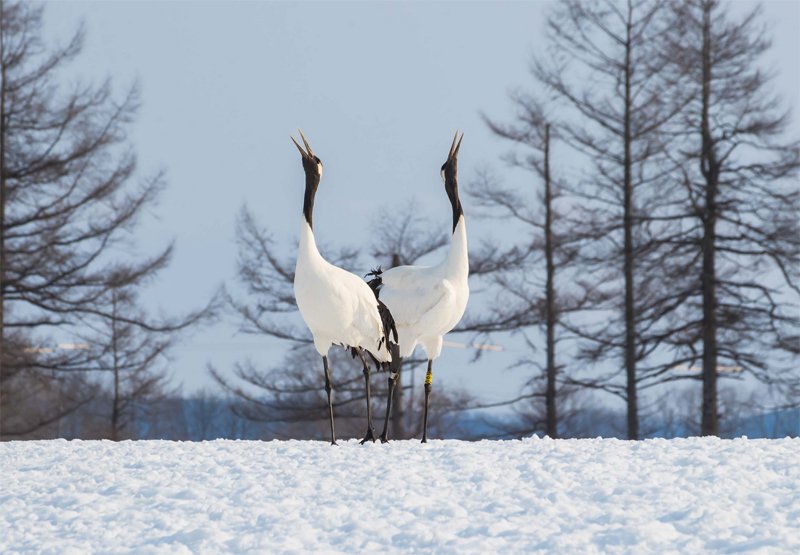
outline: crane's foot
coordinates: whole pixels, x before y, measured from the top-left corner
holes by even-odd
[[[421,443],[425,443],[423,444],[427,443],[427,438],[423,437],[421,441]]]
[[[367,430],[367,431],[364,437],[360,442],[362,445],[368,441],[370,440],[374,443],[376,440],[376,438],[374,429],[371,425]]]

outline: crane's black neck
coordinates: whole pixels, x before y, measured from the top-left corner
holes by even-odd
[[[320,181],[320,176],[310,173],[306,173],[306,183],[304,199],[303,212],[305,219],[309,226],[313,230],[312,219],[315,195]]]
[[[453,223],[453,231],[454,233],[459,219],[463,214],[463,209],[459,197],[457,179],[454,177],[446,177],[445,184],[445,188],[452,207]]]

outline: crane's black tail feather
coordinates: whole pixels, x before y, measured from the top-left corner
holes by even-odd
[[[365,275],[365,277],[370,276],[374,277],[366,282],[372,290],[376,298],[379,299],[379,295],[382,284],[382,269],[380,265],[377,269],[374,269]]]
[[[390,345],[398,343],[398,334],[393,316],[384,303],[378,299],[376,293],[376,298],[378,305],[378,311],[382,324],[384,335],[378,344],[379,350],[382,344],[386,345],[387,350],[391,350]]]
[[[382,268],[380,267],[371,271],[364,276],[374,276],[367,283],[372,291],[376,299],[380,318],[382,323],[383,331],[383,337],[379,340],[378,349],[385,345],[388,351],[395,357],[397,352],[399,352],[398,341],[398,334],[393,316],[388,308],[379,298],[380,289],[382,285]],[[385,370],[386,365],[382,364],[378,365],[376,360],[376,365]]]

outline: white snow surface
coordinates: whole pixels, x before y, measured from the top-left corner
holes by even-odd
[[[514,441],[432,441],[425,446],[414,440],[360,445],[355,441],[342,441],[338,447],[311,441],[217,441],[198,443],[157,441],[40,441],[0,443],[0,553],[364,553],[765,553],[800,553],[800,439],[762,440],[701,438],[631,442],[615,440],[554,440],[534,438]]]

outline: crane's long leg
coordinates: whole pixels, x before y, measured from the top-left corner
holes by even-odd
[[[427,443],[427,432],[428,410],[429,398],[432,387],[432,360],[429,359],[425,381],[424,385],[425,397],[423,424],[423,432],[422,443]]]
[[[322,356],[323,361],[325,381],[325,389],[327,393],[331,436],[331,445],[337,445],[336,440],[334,426],[334,420],[331,395],[332,389],[329,367],[328,366],[327,356]]]
[[[374,426],[373,428],[371,409],[371,397],[370,374],[369,366],[364,356],[363,350],[359,348],[357,352],[363,366],[363,371],[365,379],[366,398],[367,408],[367,420],[368,426],[366,434],[360,443],[363,444],[369,440],[376,441]]]
[[[381,443],[387,443],[389,440],[389,418],[392,413],[392,399],[394,396],[394,389],[397,384],[398,373],[392,370],[389,376],[389,395],[386,400],[386,416],[383,421],[383,432],[381,435]]]
[[[392,400],[394,397],[394,390],[397,385],[397,381],[400,377],[400,366],[403,362],[400,356],[400,352],[396,345],[392,344],[390,348],[392,352],[392,361],[389,365],[389,394],[386,400],[386,416],[383,421],[383,433],[381,433],[381,443],[387,443],[389,440],[389,418],[392,414]]]

